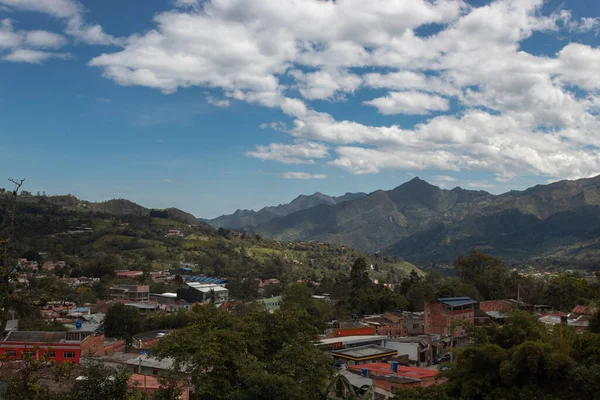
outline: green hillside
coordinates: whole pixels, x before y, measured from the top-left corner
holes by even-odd
[[[311,242],[289,243],[268,239],[255,234],[237,232],[225,229],[216,229],[198,221],[193,225],[188,223],[190,214],[170,209],[164,210],[149,210],[125,200],[110,202],[106,212],[79,208],[75,204],[87,204],[72,197],[61,197],[59,202],[53,198],[30,196],[18,200],[16,224],[17,247],[15,257],[38,252],[47,260],[65,260],[71,265],[80,265],[84,272],[97,275],[92,271],[98,260],[109,256],[116,269],[133,269],[156,270],[167,269],[180,264],[196,265],[194,273],[231,278],[255,277],[264,279],[273,278],[291,281],[300,280],[317,280],[347,273],[355,259],[364,254],[354,249],[330,244]],[[366,256],[372,278],[384,282],[397,283],[415,267],[395,257],[383,257],[372,255]],[[0,205],[6,207],[8,196],[0,196]],[[168,235],[169,230],[177,230],[174,235]],[[142,214],[131,210],[148,210]]]

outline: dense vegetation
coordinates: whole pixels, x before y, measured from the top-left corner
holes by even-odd
[[[198,222],[194,225],[187,224],[174,210],[150,210],[145,214],[140,212],[124,214],[96,211],[91,211],[88,206],[81,209],[72,205],[67,207],[53,197],[24,197],[20,196],[17,204],[15,224],[14,257],[26,257],[36,260],[65,260],[71,268],[64,274],[94,276],[114,275],[114,270],[123,269],[162,270],[184,262],[198,265],[194,273],[231,278],[277,278],[283,281],[316,280],[348,270],[353,260],[364,254],[355,250],[321,243],[282,243],[247,233],[240,234],[226,229],[215,229]],[[411,265],[393,257],[368,256],[368,263],[373,265],[373,277],[385,281],[398,281],[412,269]],[[0,210],[8,208],[9,196],[0,194]],[[167,232],[174,229],[181,231],[181,236],[166,236]],[[101,257],[111,257],[100,261]]]
[[[558,325],[549,329],[533,316],[525,312],[515,310],[502,327],[493,326],[477,328],[471,327],[470,334],[473,342],[468,348],[456,351],[456,360],[443,375],[450,380],[444,385],[422,389],[398,391],[394,400],[448,400],[452,399],[473,400],[503,399],[510,400],[541,400],[598,399],[600,392],[600,334],[594,332],[578,333],[564,325]]]

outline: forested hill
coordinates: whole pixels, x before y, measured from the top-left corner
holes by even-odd
[[[211,220],[202,220],[215,227],[220,227],[250,230],[262,224],[264,224],[276,218],[286,216],[296,212],[308,209],[322,204],[329,205],[339,204],[348,201],[358,199],[367,195],[366,193],[350,193],[337,197],[326,195],[319,192],[312,195],[300,195],[289,203],[283,204],[276,206],[264,207],[258,211],[248,210],[237,210],[234,214],[220,216]]]
[[[18,198],[15,222],[16,240],[15,257],[41,258],[45,260],[65,260],[71,265],[79,265],[83,275],[100,276],[118,269],[161,270],[183,262],[197,264],[196,273],[229,278],[240,277],[277,278],[281,280],[315,280],[348,272],[354,260],[363,254],[357,250],[323,243],[288,243],[264,238],[257,234],[241,233],[227,229],[217,229],[197,220],[191,215],[176,209],[156,210],[148,209],[126,200],[114,200],[103,203],[93,203],[79,200],[71,196],[35,196],[27,194]],[[367,256],[372,278],[388,282],[398,282],[415,267],[395,257]],[[0,194],[0,208],[5,212],[9,198],[9,194]]]
[[[547,185],[538,185],[523,191],[512,191],[499,195],[493,195],[483,191],[466,190],[459,187],[447,191],[417,178],[388,191],[381,190],[337,204],[321,204],[258,224],[253,230],[263,235],[286,241],[315,240],[350,246],[368,252],[380,252],[419,262],[449,262],[472,249],[477,249],[500,258],[515,260],[571,260],[580,263],[594,263],[600,253],[600,176],[594,178],[557,182]]]

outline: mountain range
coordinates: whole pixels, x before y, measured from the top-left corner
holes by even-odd
[[[321,204],[330,205],[334,205],[342,203],[346,201],[358,199],[367,195],[366,193],[347,193],[343,196],[335,197],[329,196],[318,192],[312,195],[300,195],[289,203],[276,206],[264,207],[258,211],[238,209],[235,213],[228,215],[224,215],[211,220],[202,220],[217,228],[223,227],[233,229],[252,229],[258,226],[266,223],[276,218],[286,216],[293,213],[311,208]]]
[[[467,190],[457,187],[451,190],[445,190],[416,178],[388,191],[379,190],[369,194],[349,194],[337,198],[317,193],[311,196],[300,196],[288,204],[264,208],[257,212],[239,210],[233,214],[206,221],[214,226],[251,230],[266,236],[287,241],[320,241],[349,246],[365,251],[398,256],[411,261],[422,262],[430,261],[447,262],[472,249],[478,249],[492,255],[508,259],[520,260],[554,258],[571,258],[579,260],[592,260],[600,254],[600,176],[592,178],[538,185],[523,191],[511,191],[497,196],[484,191]]]

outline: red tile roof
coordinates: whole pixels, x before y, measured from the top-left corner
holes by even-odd
[[[586,307],[582,305],[577,305],[572,309],[572,313],[581,314],[585,314],[586,312]]]

